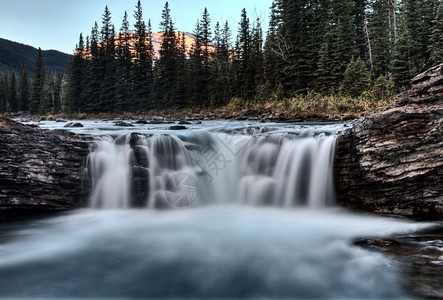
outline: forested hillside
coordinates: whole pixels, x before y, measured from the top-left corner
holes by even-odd
[[[30,73],[31,76],[33,74],[36,60],[38,55],[38,49],[33,47],[15,42],[0,38],[0,75],[13,71],[18,74],[25,66]],[[66,73],[68,64],[71,57],[71,55],[54,50],[42,51],[43,58],[45,59],[47,71],[51,72]]]
[[[293,111],[314,107],[327,109],[345,110],[351,107],[358,111],[369,109],[405,88],[412,77],[427,68],[443,61],[443,4],[441,0],[274,0],[269,12],[270,20],[267,33],[263,33],[261,19],[250,20],[246,10],[239,12],[239,24],[213,22],[206,8],[197,20],[193,34],[196,39],[191,48],[187,47],[184,33],[174,26],[168,1],[163,8],[158,53],[154,52],[152,25],[149,19],[144,18],[140,0],[134,10],[135,24],[129,24],[127,13],[118,27],[114,25],[111,13],[106,7],[100,23],[95,23],[89,34],[80,34],[76,52],[71,61],[67,88],[58,108],[66,112],[142,112],[154,109],[211,109],[235,103],[245,107],[269,102]],[[54,111],[52,106],[40,106],[40,113],[47,109]]]

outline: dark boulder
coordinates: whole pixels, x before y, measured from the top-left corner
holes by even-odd
[[[66,128],[80,128],[84,127],[84,125],[78,122],[70,122],[66,124],[63,126]]]
[[[170,126],[169,129],[172,130],[183,130],[187,129],[187,127],[182,125],[173,125],[175,126]]]
[[[127,122],[123,121],[118,121],[114,123],[114,126],[123,127],[133,127],[133,125]]]

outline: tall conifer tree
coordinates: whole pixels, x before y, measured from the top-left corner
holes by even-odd
[[[67,100],[66,109],[69,112],[79,112],[85,110],[85,105],[83,97],[85,95],[82,91],[84,88],[83,78],[85,69],[84,52],[84,44],[83,35],[80,33],[79,42],[76,47],[76,52],[71,60],[69,70],[70,70],[69,79],[69,84]]]
[[[31,92],[30,101],[30,112],[34,114],[39,112],[40,103],[43,101],[44,94],[45,76],[45,63],[42,54],[41,47],[38,50],[38,56],[35,64],[34,73]]]
[[[191,48],[190,57],[190,64],[189,68],[191,85],[190,83],[190,94],[189,92],[190,102],[196,107],[203,108],[204,104],[207,94],[206,76],[204,69],[204,64],[203,51],[204,53],[202,38],[201,22],[198,18],[197,20],[193,34],[195,39],[193,44]]]
[[[391,54],[394,45],[393,34],[390,25],[392,21],[392,14],[395,13],[395,6],[393,6],[391,0],[377,0],[372,3],[372,14],[370,18],[369,25],[371,43],[372,63],[372,70],[373,78],[376,79],[381,75],[385,76],[389,72],[389,68],[391,59]]]
[[[16,76],[14,71],[12,71],[10,86],[9,101],[9,108],[11,112],[18,112],[20,107],[19,99],[18,94],[17,87],[17,83]]]
[[[172,20],[171,13],[168,2],[167,1],[162,12],[162,20],[160,24],[160,31],[161,35],[160,42],[159,58],[155,66],[155,100],[161,102],[156,105],[158,107],[166,107],[174,104],[174,85],[177,79],[178,74],[177,73],[178,67],[177,60],[179,52],[178,49],[178,39],[175,30],[174,24]]]
[[[116,97],[115,84],[117,80],[116,78],[115,43],[115,30],[114,26],[111,21],[111,13],[106,5],[105,11],[102,17],[101,40],[101,46],[100,50],[102,58],[103,68],[104,77],[101,85],[100,106],[100,111],[113,111],[115,108],[115,99]]]
[[[236,47],[235,48],[237,61],[236,64],[237,74],[236,95],[246,100],[252,99],[254,92],[254,79],[255,75],[253,71],[252,64],[254,63],[252,60],[252,45],[251,28],[250,21],[247,15],[246,9],[243,8],[241,15],[237,37]]]
[[[281,83],[284,77],[283,77],[282,73],[285,62],[283,59],[282,54],[283,50],[279,42],[280,36],[280,30],[282,21],[281,18],[281,1],[277,0],[274,0],[270,9],[270,19],[264,49],[264,75],[267,82],[271,90],[275,89],[279,83]]]
[[[0,78],[0,113],[8,112],[7,111],[8,107],[9,89],[9,82],[8,75],[6,72],[2,78]]]
[[[143,18],[143,13],[140,0],[139,0],[134,13],[135,23],[134,27],[135,29],[135,64],[133,70],[133,90],[132,94],[135,101],[134,108],[141,109],[151,108],[152,104],[149,101],[153,86],[153,57],[152,32],[150,20],[148,20],[147,26]]]
[[[116,108],[121,111],[128,110],[130,106],[130,99],[132,62],[131,45],[130,46],[131,36],[127,12],[125,10],[124,16],[121,27],[119,33],[119,40],[117,48],[117,70],[116,93],[116,99],[117,103]]]
[[[428,65],[435,65],[443,63],[443,2],[441,2],[438,7],[435,17],[432,24],[432,29],[430,37],[429,50],[430,54],[429,63]]]
[[[20,110],[23,111],[28,111],[29,109],[29,105],[30,91],[28,73],[26,66],[21,70],[20,77]]]
[[[104,75],[103,58],[101,54],[99,31],[99,27],[97,22],[95,22],[91,30],[90,43],[88,58],[85,62],[86,66],[84,72],[82,83],[83,88],[81,98],[84,99],[84,104],[81,109],[81,111],[90,112],[100,112],[100,102],[102,82]]]

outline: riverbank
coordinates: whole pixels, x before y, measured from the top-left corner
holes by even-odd
[[[395,96],[381,100],[375,100],[370,97],[350,98],[339,96],[329,96],[311,95],[309,94],[282,100],[278,99],[273,99],[263,102],[250,102],[244,101],[238,98],[233,99],[225,106],[217,108],[196,108],[192,109],[188,108],[182,109],[174,108],[151,110],[143,112],[130,112],[126,111],[99,113],[62,113],[42,115],[32,115],[28,113],[3,114],[3,116],[26,121],[32,121],[66,119],[76,120],[95,119],[119,119],[144,120],[161,119],[167,121],[196,121],[220,119],[225,120],[251,120],[265,122],[303,122],[307,121],[312,122],[336,122],[357,119],[365,114],[379,107],[393,103]]]

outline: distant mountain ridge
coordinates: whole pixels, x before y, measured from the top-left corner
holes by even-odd
[[[5,74],[3,73],[13,71],[18,74],[21,68],[26,67],[30,75],[32,76],[34,69],[38,53],[38,49],[34,47],[5,39],[0,38],[0,74]],[[45,61],[47,72],[67,73],[67,68],[71,55],[55,50],[42,50],[43,57]]]

